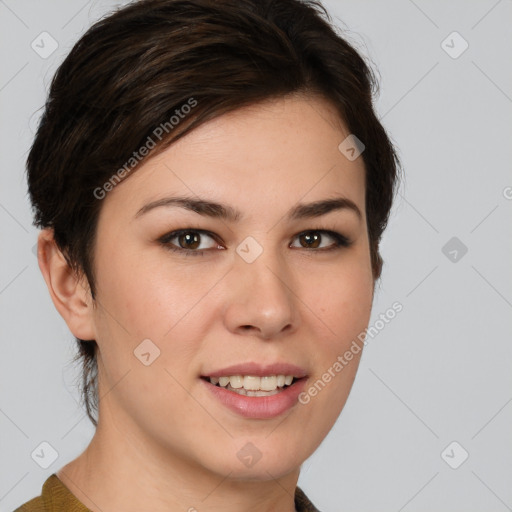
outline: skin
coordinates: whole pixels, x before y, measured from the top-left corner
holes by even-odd
[[[219,511],[295,511],[293,499],[301,464],[314,452],[335,423],[348,397],[358,367],[361,351],[306,406],[299,403],[275,419],[246,419],[212,398],[199,376],[234,364],[251,361],[267,364],[285,361],[305,368],[309,377],[306,389],[326,372],[368,325],[374,292],[365,209],[365,172],[362,157],[350,162],[337,148],[349,133],[332,106],[325,99],[309,96],[291,96],[243,108],[205,123],[160,154],[140,164],[135,172],[106,195],[99,218],[94,260],[97,289],[96,301],[92,301],[86,281],[72,274],[53,240],[51,230],[42,230],[39,239],[39,264],[54,303],[75,337],[97,340],[99,348],[99,424],[90,445],[81,455],[56,473],[66,486],[92,511]],[[148,202],[174,195],[192,195],[226,204],[240,211],[243,217],[236,222],[206,217],[176,206],[156,208],[134,219],[138,210]],[[285,216],[294,205],[326,199],[339,195],[351,199],[361,211],[361,219],[350,209],[337,210],[315,218],[290,221]],[[201,234],[202,256],[185,255],[187,244],[174,237],[174,247],[182,247],[183,253],[172,252],[157,240],[170,231],[188,228],[207,230],[217,235],[217,240]],[[324,252],[335,240],[325,233],[317,246],[297,234],[323,229],[339,232],[353,242],[350,246]],[[238,245],[250,235],[264,250],[250,265],[235,252]],[[133,352],[148,337],[160,349],[160,356],[146,367]],[[261,459],[248,469],[236,454],[249,441],[262,453]]]

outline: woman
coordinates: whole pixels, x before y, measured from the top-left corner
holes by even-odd
[[[378,245],[386,225],[396,186],[398,162],[392,144],[372,110],[372,74],[356,51],[336,33],[320,3],[295,0],[147,0],[132,3],[96,23],[76,44],[55,75],[43,116],[27,161],[29,191],[40,233],[37,257],[52,300],[76,338],[83,367],[83,400],[96,432],[85,452],[48,478],[40,495],[17,510],[166,511],[317,511],[297,484],[300,468],[329,432],[344,406],[354,380],[371,311],[375,285],[383,268]]]

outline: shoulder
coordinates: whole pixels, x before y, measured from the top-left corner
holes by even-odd
[[[19,507],[13,512],[91,512],[83,505],[77,499],[67,488],[54,473],[44,482],[41,495],[30,500]]]
[[[301,488],[297,486],[295,490],[295,505],[297,512],[320,512],[311,502],[304,492]]]
[[[53,478],[51,478],[55,475],[52,475],[44,482],[41,495],[36,497],[25,503],[15,510],[14,512],[48,512],[53,509],[48,507],[48,498],[51,493],[52,489],[56,483]]]
[[[41,496],[37,496],[39,497],[34,498],[17,508],[14,512],[46,512],[47,510],[44,505]]]

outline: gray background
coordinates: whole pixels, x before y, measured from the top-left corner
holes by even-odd
[[[385,265],[371,324],[397,300],[404,308],[366,347],[355,385],[340,419],[316,453],[304,464],[299,483],[321,511],[512,511],[512,268],[512,66],[512,1],[332,0],[324,3],[339,25],[348,27],[348,37],[379,69],[382,86],[376,108],[399,149],[406,175],[381,246]],[[77,403],[76,370],[70,363],[75,347],[70,333],[51,302],[32,249],[37,239],[26,193],[24,163],[45,91],[57,66],[86,28],[119,2],[72,0],[0,0],[0,162],[0,302],[1,320],[0,397],[0,511],[8,512],[39,493],[44,479],[83,451],[94,430]],[[36,465],[30,454],[45,440],[58,451],[58,458],[46,470]],[[30,47],[42,31],[48,31],[60,46],[50,57],[44,59]],[[460,464],[464,450],[470,455],[456,470],[447,464]],[[442,248],[454,236],[459,247]],[[465,40],[470,46],[460,55]]]

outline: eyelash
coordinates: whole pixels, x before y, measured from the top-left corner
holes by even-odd
[[[171,240],[185,233],[196,233],[208,235],[218,243],[217,238],[213,233],[205,230],[188,228],[186,229],[176,230],[166,234],[158,239],[158,242],[162,244],[166,249],[175,252],[180,253],[185,256],[204,256],[204,253],[213,249],[194,250],[177,247],[170,243]],[[339,250],[343,248],[347,248],[353,243],[347,237],[335,231],[320,229],[310,229],[299,233],[294,237],[299,237],[306,234],[315,233],[325,234],[334,239],[334,243],[330,247],[317,249],[313,248],[302,248],[307,251],[328,252],[335,250]]]

